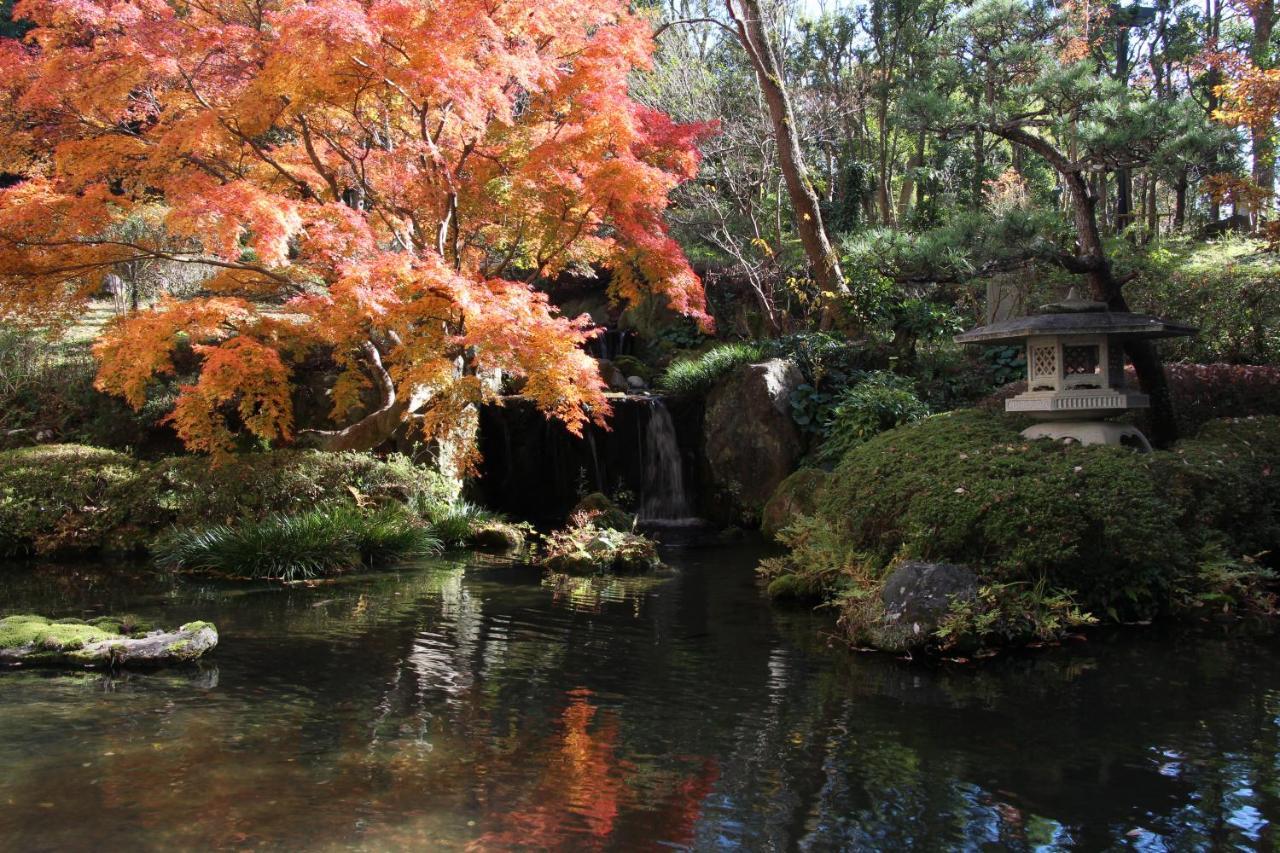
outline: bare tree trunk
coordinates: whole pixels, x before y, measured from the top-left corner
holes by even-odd
[[[1185,227],[1188,189],[1189,190],[1187,172],[1184,168],[1180,173],[1174,187],[1175,197],[1175,203],[1172,224],[1172,231],[1179,232]]]
[[[847,290],[837,256],[830,244],[823,222],[817,195],[808,177],[797,135],[795,118],[774,49],[766,33],[759,0],[725,0],[729,14],[735,25],[738,37],[755,71],[760,88],[769,110],[781,168],[795,215],[797,228],[816,283],[823,296],[823,325],[829,328],[835,319],[831,295],[846,294]]]
[[[1270,120],[1263,124],[1251,125],[1251,135],[1253,158],[1252,176],[1255,184],[1269,192],[1275,189],[1275,161],[1276,151],[1274,127]],[[1275,20],[1275,9],[1274,0],[1260,0],[1249,5],[1254,21],[1254,30],[1251,48],[1251,58],[1255,66],[1261,69],[1271,69],[1273,63],[1271,43]],[[1268,199],[1262,208],[1253,215],[1255,228],[1267,218],[1265,205],[1271,205]]]
[[[924,163],[926,137],[922,129],[917,136],[915,149],[908,161],[905,171],[902,185],[899,192],[897,206],[897,218],[899,223],[905,222],[910,212],[912,196],[916,186],[916,172]]]

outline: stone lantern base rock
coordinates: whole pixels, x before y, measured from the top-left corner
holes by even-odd
[[[1099,421],[1064,420],[1038,423],[1024,430],[1020,435],[1029,439],[1050,438],[1056,440],[1073,440],[1083,445],[1108,445],[1128,447],[1143,452],[1150,452],[1152,448],[1148,440],[1141,431],[1131,425]]]

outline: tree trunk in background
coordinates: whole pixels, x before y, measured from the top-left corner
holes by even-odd
[[[1253,156],[1252,176],[1254,183],[1268,191],[1273,191],[1275,184],[1275,158],[1276,154],[1275,129],[1269,120],[1266,124],[1251,126],[1251,137]],[[1275,0],[1256,0],[1249,5],[1254,22],[1254,30],[1250,52],[1253,64],[1260,69],[1271,69],[1273,64],[1271,42],[1275,20]],[[1268,199],[1254,217],[1255,227],[1262,221],[1268,218],[1267,213],[1271,203]]]
[[[750,60],[769,110],[781,168],[795,216],[797,229],[823,302],[823,326],[829,328],[835,320],[833,295],[845,294],[847,290],[837,256],[830,244],[823,222],[817,195],[807,175],[797,134],[795,118],[772,43],[766,33],[759,0],[725,0],[729,14],[736,27],[738,37]]]
[[[912,196],[916,186],[916,172],[924,163],[926,139],[924,131],[922,129],[917,136],[915,149],[907,163],[903,181],[898,198],[898,222],[902,223],[906,221],[910,212]]]
[[[1187,173],[1184,168],[1179,175],[1174,187],[1175,195],[1175,204],[1172,225],[1172,231],[1179,232],[1185,227],[1188,189],[1188,182]]]
[[[1152,170],[1147,177],[1147,228],[1149,240],[1156,240],[1159,236],[1159,216],[1157,207],[1158,199],[1158,177]]]
[[[1210,50],[1221,50],[1219,43],[1222,12],[1222,0],[1205,0],[1205,16],[1207,20],[1206,34],[1208,43],[1206,47]],[[1220,108],[1220,100],[1217,90],[1222,83],[1222,74],[1218,68],[1212,67],[1205,76],[1206,112],[1210,117]],[[1209,200],[1210,223],[1215,223],[1221,219],[1221,205],[1211,196]],[[1209,164],[1209,172],[1221,171],[1222,155],[1220,151],[1214,161]]]

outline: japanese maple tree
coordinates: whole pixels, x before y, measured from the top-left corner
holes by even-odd
[[[183,387],[171,420],[189,448],[226,451],[240,429],[265,439],[340,448],[371,448],[410,418],[434,436],[488,393],[476,371],[499,370],[527,377],[523,392],[574,431],[609,412],[595,364],[580,346],[593,332],[589,319],[562,317],[531,283],[572,266],[607,266],[612,297],[626,301],[652,296],[709,326],[701,284],[662,221],[669,190],[695,173],[703,125],[680,125],[629,97],[627,76],[649,64],[653,48],[650,23],[617,0],[20,0],[15,14],[36,24],[23,42],[0,40],[0,170],[20,177],[0,194],[0,318],[52,326],[78,315],[111,269],[140,258],[199,264],[213,271],[198,295],[115,320],[96,346],[99,387],[140,407],[157,377],[174,370],[175,347],[190,344],[201,362],[197,381]],[[301,433],[294,426],[290,395],[298,364],[319,346],[331,351],[342,372],[333,390],[335,415],[361,414],[342,430]],[[160,211],[165,240],[121,236],[118,223],[140,210]],[[362,407],[375,390],[379,405]]]

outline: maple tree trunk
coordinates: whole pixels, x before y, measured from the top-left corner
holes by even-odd
[[[296,436],[296,445],[332,452],[345,451],[370,451],[388,441],[403,423],[410,410],[409,400],[398,397],[393,381],[383,365],[380,352],[372,342],[366,342],[363,348],[380,395],[380,404],[378,408],[351,425],[337,430],[299,430]]]
[[[834,322],[834,298],[848,292],[837,256],[831,246],[822,220],[818,197],[808,177],[796,132],[796,122],[773,47],[764,28],[762,11],[757,0],[725,0],[729,15],[736,25],[738,37],[754,68],[760,88],[769,110],[773,132],[778,149],[780,166],[795,215],[797,228],[823,304],[822,325],[828,329]],[[741,3],[741,12],[735,5]]]

